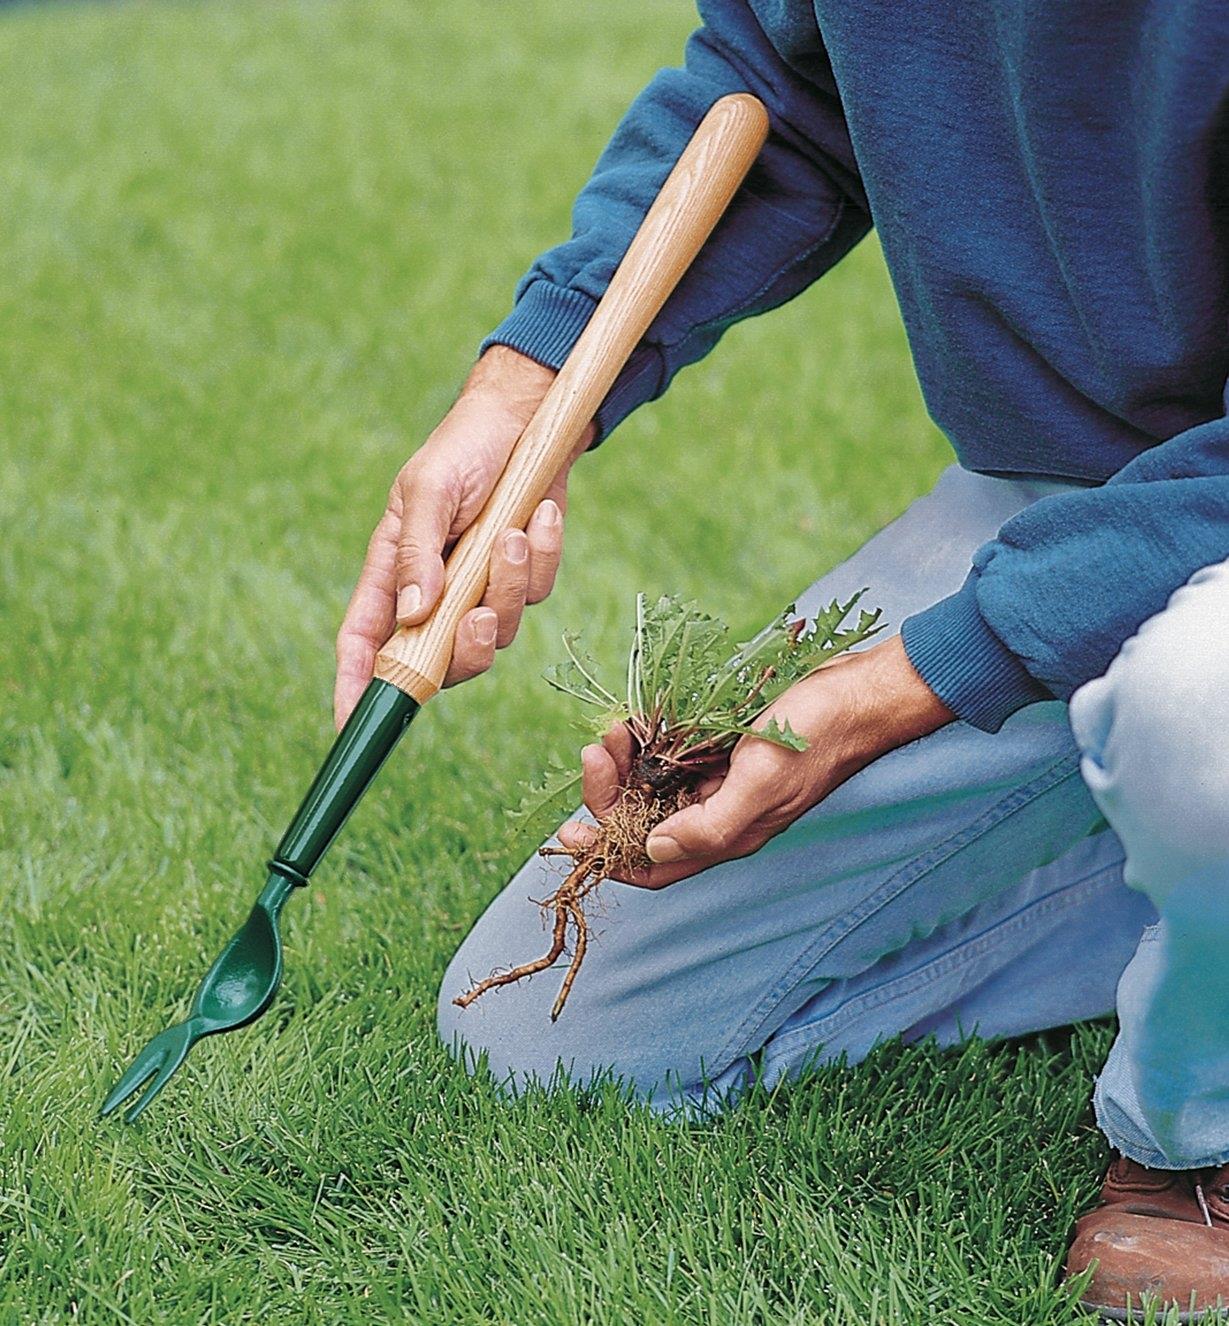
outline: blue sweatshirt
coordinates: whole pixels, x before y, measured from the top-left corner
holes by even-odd
[[[1026,703],[1070,692],[1105,669],[1120,646],[1200,566],[1229,557],[1229,6],[1217,0],[701,0],[702,26],[687,45],[685,68],[661,71],[631,107],[575,205],[573,238],[541,256],[519,286],[514,310],[485,343],[503,343],[557,368],[584,326],[650,202],[708,105],[725,92],[750,89],[767,104],[773,126],[767,146],[730,210],[630,361],[598,416],[602,437],[638,405],[661,394],[677,370],[709,351],[732,322],[782,304],[820,277],[874,225],[892,276],[927,406],[966,467],[993,474],[1056,476],[1088,485],[1035,502],[978,551],[962,590],[904,623],[904,643],[915,668],[961,718],[991,731]]]

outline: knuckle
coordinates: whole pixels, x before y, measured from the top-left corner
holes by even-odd
[[[530,540],[533,556],[544,564],[558,563],[562,555],[563,537],[562,526],[558,525],[553,529],[544,531],[539,527],[530,529]]]
[[[409,515],[413,511],[421,511],[424,507],[446,501],[454,494],[457,487],[455,471],[453,466],[426,458],[420,453],[409,461],[399,474],[395,485],[405,514]]]
[[[390,489],[388,503],[390,510],[402,511],[409,494],[420,486],[420,476],[423,468],[421,451],[406,461],[396,475]]]
[[[532,548],[532,554],[533,569],[535,577],[544,580],[553,579],[561,563],[562,550],[561,545],[547,548],[536,546]]]
[[[726,820],[722,820],[711,826],[708,831],[708,846],[713,852],[725,855],[734,853],[740,844],[741,834],[738,826]]]
[[[399,582],[412,578],[413,574],[417,569],[420,558],[420,552],[417,542],[412,538],[404,538],[398,542],[395,557],[394,566]]]
[[[540,602],[550,595],[556,583],[558,563],[541,564],[536,558],[532,568],[526,594],[526,603],[533,604]]]
[[[484,658],[480,660],[473,660],[466,664],[459,674],[457,680],[462,681],[469,681],[485,673],[491,667],[492,659]]]
[[[725,826],[714,826],[707,831],[703,846],[708,852],[723,854],[729,851],[734,844],[733,834]]]
[[[453,467],[437,460],[424,460],[415,470],[413,478],[413,491],[420,496],[436,497],[445,494],[451,489],[454,472]]]

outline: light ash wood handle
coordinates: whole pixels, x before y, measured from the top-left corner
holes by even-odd
[[[451,659],[456,631],[462,617],[482,600],[495,541],[505,529],[524,528],[638,344],[717,223],[766,139],[769,118],[762,104],[750,94],[734,94],[718,100],[699,125],[642,222],[591,319],[514,448],[505,469],[481,512],[457,543],[446,564],[444,590],[431,617],[417,626],[398,628],[378,653],[374,673],[423,704],[441,688]]]

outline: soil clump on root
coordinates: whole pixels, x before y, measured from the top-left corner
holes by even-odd
[[[696,788],[705,774],[684,772],[649,752],[636,758],[628,781],[615,804],[595,828],[595,838],[582,849],[574,852],[559,845],[539,848],[541,857],[568,857],[572,866],[557,890],[537,903],[546,918],[553,918],[551,945],[540,958],[491,975],[453,1001],[464,1009],[489,990],[514,983],[548,969],[567,956],[568,965],[551,1012],[551,1022],[559,1019],[588,950],[589,928],[584,902],[607,877],[647,868],[651,863],[644,849],[650,832],[659,824],[698,799]]]

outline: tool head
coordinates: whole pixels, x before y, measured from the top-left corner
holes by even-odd
[[[114,1111],[153,1075],[153,1082],[123,1117],[132,1123],[156,1097],[198,1039],[206,1035],[236,1029],[256,1019],[271,1003],[282,976],[282,948],[278,924],[279,913],[293,886],[285,877],[274,871],[244,924],[231,938],[198,987],[188,1019],[159,1033],[149,1042],[106,1099],[100,1112],[103,1117]]]

